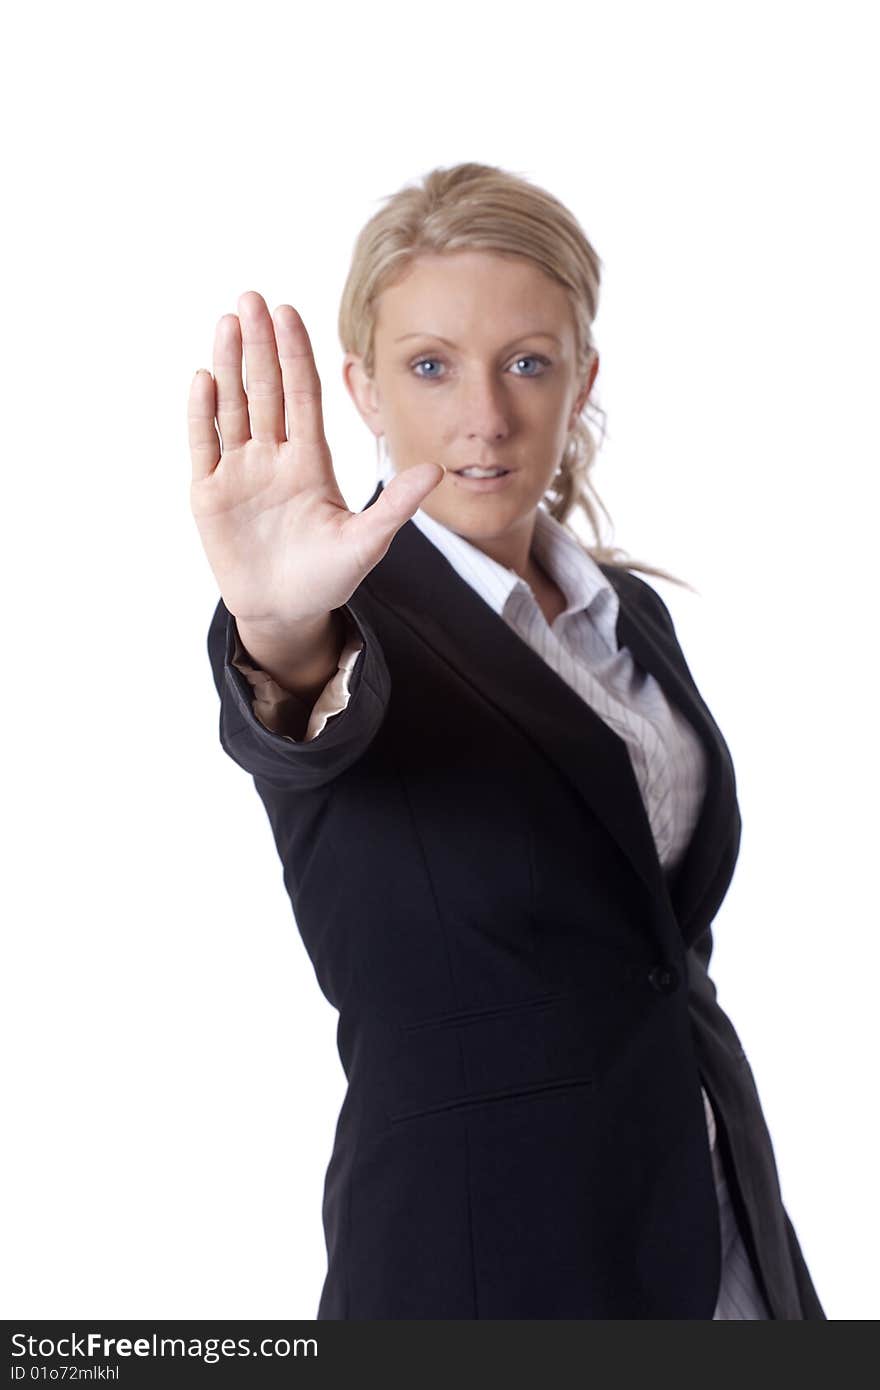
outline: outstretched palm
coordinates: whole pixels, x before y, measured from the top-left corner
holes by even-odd
[[[324,430],[320,383],[308,334],[299,313],[290,305],[279,305],[273,320],[261,295],[251,290],[239,298],[239,315],[226,315],[217,323],[212,374],[199,372],[191,385],[188,409],[189,443],[192,463],[191,506],[201,539],[227,608],[240,622],[282,629],[340,608],[387,551],[395,534],[444,475],[438,464],[420,464],[407,469],[386,486],[374,505],[361,512],[350,512],[337,483]],[[242,349],[246,366],[247,390],[242,385]]]

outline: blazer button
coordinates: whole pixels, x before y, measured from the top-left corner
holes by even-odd
[[[660,993],[669,994],[677,988],[679,981],[678,972],[673,965],[663,964],[654,966],[649,972],[648,979],[652,987]]]

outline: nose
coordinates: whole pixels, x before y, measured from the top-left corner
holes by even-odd
[[[476,437],[493,441],[506,437],[510,429],[509,406],[502,386],[493,373],[474,373],[465,380],[457,406],[460,419],[467,437]]]

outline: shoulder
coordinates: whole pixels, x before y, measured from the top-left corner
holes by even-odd
[[[653,586],[636,572],[623,567],[602,562],[599,567],[623,600],[636,606],[641,613],[652,618],[675,638],[675,628],[671,614],[664,600]]]

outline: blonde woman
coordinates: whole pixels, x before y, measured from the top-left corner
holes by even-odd
[[[824,1319],[780,1191],[773,1150],[749,1062],[709,976],[713,921],[735,871],[741,825],[730,753],[686,666],[667,606],[637,571],[675,578],[601,545],[589,473],[596,447],[585,417],[599,364],[590,329],[597,309],[601,263],[576,219],[557,199],[522,177],[473,162],[436,170],[388,198],[359,234],[339,313],[344,379],[360,416],[383,449],[381,477],[363,510],[350,512],[333,473],[310,338],[296,309],[247,292],[217,326],[212,371],[196,374],[188,405],[194,518],[221,594],[207,638],[225,752],[251,775],[272,827],[296,921],[323,992],[339,1013],[338,1044],[348,1084],[326,1176],[323,1211],[328,1260],[318,1319],[601,1318]],[[580,506],[596,541],[585,546],[567,520]]]

